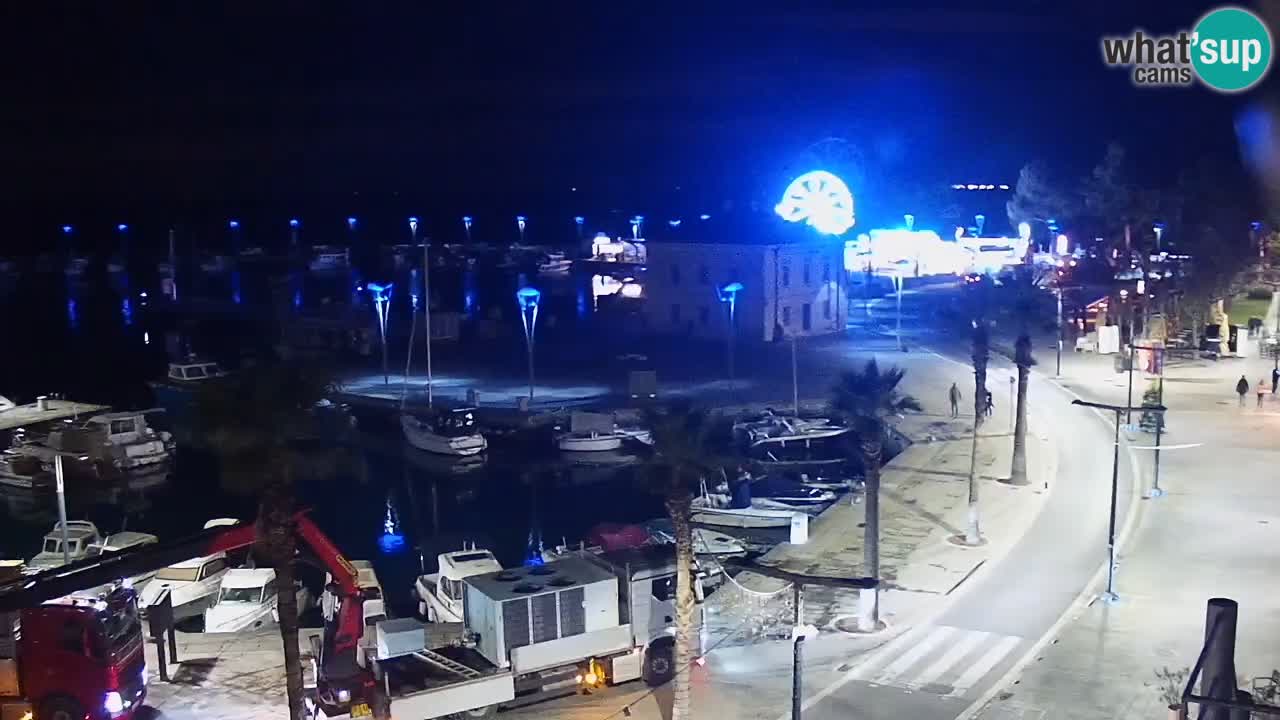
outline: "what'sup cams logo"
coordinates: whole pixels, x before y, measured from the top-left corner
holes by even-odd
[[[1265,77],[1271,65],[1273,50],[1272,37],[1265,23],[1254,13],[1238,7],[1220,7],[1202,16],[1192,29],[1167,36],[1151,36],[1139,30],[1128,36],[1102,38],[1103,61],[1109,66],[1131,68],[1134,85],[1150,87],[1189,86],[1197,79],[1211,90],[1227,93],[1242,92],[1255,86]]]

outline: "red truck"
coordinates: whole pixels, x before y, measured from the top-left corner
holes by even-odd
[[[85,590],[187,559],[245,547],[256,541],[255,529],[251,524],[212,528],[193,536],[167,543],[139,547],[75,562],[31,576],[20,576],[20,563],[0,563],[0,708],[0,720],[131,720],[146,696],[146,672],[143,631],[134,590],[120,585],[101,595],[87,595]],[[304,514],[295,517],[298,538],[330,572],[329,601],[316,698],[329,716],[348,711],[353,698],[370,694],[373,678],[356,663],[356,649],[364,630],[363,601],[357,570]]]
[[[0,613],[0,717],[4,720],[30,720],[34,716],[44,720],[128,720],[142,704],[147,689],[142,629],[133,590],[121,587],[101,598],[70,596],[22,610]]]

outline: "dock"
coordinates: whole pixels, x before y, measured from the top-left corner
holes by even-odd
[[[18,405],[5,409],[0,409],[0,432],[8,431],[83,416],[89,416],[109,410],[109,406],[75,402],[62,399],[46,398],[30,404]]]

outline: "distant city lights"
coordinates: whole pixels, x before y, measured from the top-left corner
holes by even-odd
[[[958,190],[981,191],[990,191],[997,190],[1007,191],[1011,189],[1010,185],[1006,184],[975,184],[969,183],[965,184],[957,183],[951,185],[951,189]]]
[[[822,234],[841,235],[855,224],[853,197],[845,183],[832,173],[822,170],[814,170],[800,175],[789,184],[774,211],[787,222],[803,222]]]

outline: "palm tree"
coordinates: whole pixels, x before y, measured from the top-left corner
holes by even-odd
[[[320,466],[332,466],[326,449],[316,448],[319,430],[314,408],[333,388],[326,374],[311,369],[282,364],[272,364],[248,368],[224,382],[211,385],[197,397],[197,410],[209,446],[218,461],[224,486],[229,490],[258,498],[255,548],[276,571],[279,588],[278,611],[291,720],[304,719],[302,669],[298,639],[298,612],[296,594],[291,591],[295,582],[294,562],[296,551],[294,478]]]
[[[1026,484],[1026,408],[1030,368],[1037,363],[1032,355],[1032,344],[1028,328],[1037,311],[1036,295],[1038,288],[1034,278],[1025,275],[1018,278],[1017,293],[1015,308],[1019,323],[1019,334],[1015,342],[1014,362],[1017,367],[1017,389],[1012,457],[1009,483],[1019,485]]]
[[[968,520],[965,537],[966,544],[977,545],[981,543],[979,508],[979,493],[976,474],[976,466],[979,431],[985,417],[987,368],[989,356],[989,336],[985,318],[980,312],[972,324],[972,350],[971,357],[974,370],[975,389],[974,396],[975,414],[974,418],[971,453],[971,460],[968,477]]]
[[[831,410],[857,430],[857,447],[863,467],[866,502],[864,530],[865,535],[864,548],[867,573],[872,578],[879,578],[879,496],[883,446],[887,431],[886,418],[909,410],[918,411],[922,409],[916,399],[897,390],[906,372],[896,367],[881,372],[876,361],[872,358],[861,371],[845,370],[832,390]],[[870,602],[866,603],[867,612],[859,620],[860,630],[873,631],[878,623],[878,589],[863,591],[870,594]]]
[[[674,677],[672,720],[687,720],[690,716],[690,693],[689,670],[693,660],[690,643],[695,619],[694,556],[692,529],[692,511],[693,485],[717,466],[713,446],[725,426],[723,419],[706,411],[680,403],[664,411],[650,410],[645,413],[645,424],[651,429],[653,441],[649,467],[659,472],[665,507],[672,522],[676,548],[676,630],[672,652],[668,662]]]

